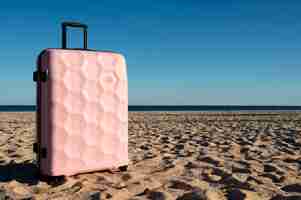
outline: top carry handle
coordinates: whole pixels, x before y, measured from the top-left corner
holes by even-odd
[[[62,25],[62,47],[63,49],[67,49],[67,27],[71,27],[82,28],[84,33],[84,49],[87,49],[87,32],[88,26],[84,24],[77,22],[63,22]]]

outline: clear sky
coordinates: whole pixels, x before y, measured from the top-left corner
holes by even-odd
[[[301,105],[301,0],[285,0],[213,0],[209,1],[195,0],[144,0],[116,1],[106,0],[72,1],[53,0],[49,1],[3,1],[0,5],[0,104],[19,104],[26,105],[35,104],[35,84],[32,80],[32,73],[35,68],[36,57],[42,49],[50,47],[60,47],[61,43],[60,33],[60,23],[65,20],[81,21],[89,25],[89,48],[121,51],[126,56],[128,67],[129,91],[129,105],[181,105],[185,104],[204,105]],[[81,43],[80,32],[75,30],[69,37],[73,47],[78,47]]]

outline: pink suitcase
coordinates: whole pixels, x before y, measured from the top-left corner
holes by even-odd
[[[40,53],[37,63],[37,71],[34,72],[34,79],[37,83],[37,142],[34,146],[34,150],[37,154],[37,162],[39,169],[41,175],[52,176],[59,176],[64,175],[68,176],[80,173],[102,170],[119,168],[122,171],[127,169],[128,161],[128,88],[126,64],[123,56],[117,53],[106,51],[96,51],[87,49],[87,26],[76,22],[63,22],[62,27],[63,49],[46,49]],[[75,27],[82,28],[84,32],[84,49],[66,49],[66,33],[67,27]]]

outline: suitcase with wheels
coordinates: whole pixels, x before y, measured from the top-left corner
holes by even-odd
[[[40,174],[44,176],[68,176],[80,173],[119,168],[124,172],[128,164],[128,91],[127,72],[125,58],[119,53],[108,51],[100,51],[92,50],[87,48],[87,26],[83,24],[74,22],[64,22],[62,25],[62,49],[49,48],[42,51],[39,55],[37,61],[37,70],[33,73],[33,78],[37,83],[37,113],[36,117],[37,123],[37,141],[34,145],[34,150],[37,154],[37,162]],[[66,37],[67,27],[72,27],[81,28],[84,33],[84,47],[76,49],[67,48],[67,41]]]

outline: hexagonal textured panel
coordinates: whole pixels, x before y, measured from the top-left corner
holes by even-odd
[[[54,176],[63,175],[71,175],[79,173],[106,169],[128,164],[128,123],[127,119],[128,115],[128,93],[126,67],[125,61],[122,55],[116,53],[75,50],[49,49],[42,55],[42,67],[48,70],[49,76],[49,80],[42,84],[42,90],[41,99],[43,107],[41,118],[42,127],[41,138],[42,147],[47,148],[47,157],[41,160],[41,170],[43,174]]]

